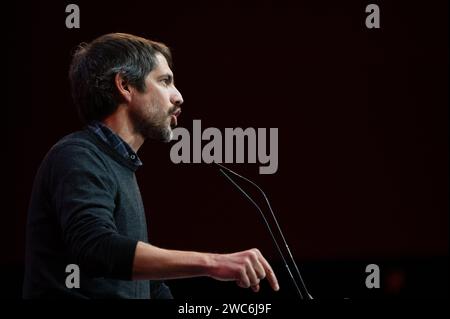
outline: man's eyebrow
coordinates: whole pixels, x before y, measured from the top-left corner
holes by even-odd
[[[159,76],[160,79],[164,78],[168,78],[168,79],[172,84],[174,81],[174,77],[173,75],[169,73],[166,73]]]

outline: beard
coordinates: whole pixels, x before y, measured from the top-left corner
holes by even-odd
[[[173,132],[171,126],[170,116],[176,111],[177,107],[173,105],[167,113],[162,111],[155,114],[148,114],[144,112],[143,108],[134,109],[130,114],[130,118],[136,132],[143,136],[144,139],[148,138],[153,140],[162,142],[167,143],[171,141],[173,137]]]

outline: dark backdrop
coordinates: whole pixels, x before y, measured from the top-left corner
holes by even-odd
[[[66,29],[65,24],[67,1],[22,2],[6,12],[12,18],[3,42],[8,52],[7,103],[7,143],[4,152],[7,193],[2,207],[0,272],[6,277],[2,291],[7,297],[19,298],[21,293],[26,212],[35,172],[48,149],[61,137],[81,127],[70,98],[67,71],[73,50],[79,43],[109,32],[127,32],[166,43],[173,50],[176,84],[186,100],[179,125],[191,128],[193,119],[202,119],[202,127],[279,127],[279,169],[275,175],[259,175],[257,164],[235,164],[230,166],[260,184],[268,194],[312,294],[321,297],[381,297],[448,296],[448,5],[446,1],[376,1],[381,10],[381,29],[366,29],[365,24],[365,7],[371,1],[255,1],[173,2],[128,0],[123,2],[77,0],[81,13],[81,29]],[[276,251],[256,210],[217,171],[204,164],[172,164],[169,155],[170,146],[146,142],[138,153],[145,164],[137,173],[147,213],[150,241],[162,247],[226,253],[258,246],[274,266],[281,279],[282,291],[276,296],[286,298],[294,293]],[[218,283],[208,279],[191,279],[170,282],[176,297],[253,296],[229,283]],[[365,289],[365,266],[370,263],[379,264],[382,276],[381,290]],[[273,296],[264,285],[263,295]]]

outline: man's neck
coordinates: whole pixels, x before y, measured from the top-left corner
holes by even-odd
[[[102,121],[105,125],[109,127],[112,131],[121,137],[136,153],[142,145],[144,141],[143,137],[140,134],[136,133],[127,113],[126,107],[122,105],[119,105],[116,111]]]

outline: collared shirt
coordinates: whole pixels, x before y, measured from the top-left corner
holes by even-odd
[[[99,121],[92,121],[88,126],[89,129],[109,145],[119,153],[126,158],[131,160],[135,165],[139,166],[143,165],[141,161],[137,155],[133,150],[120,136],[115,133],[106,125]]]

